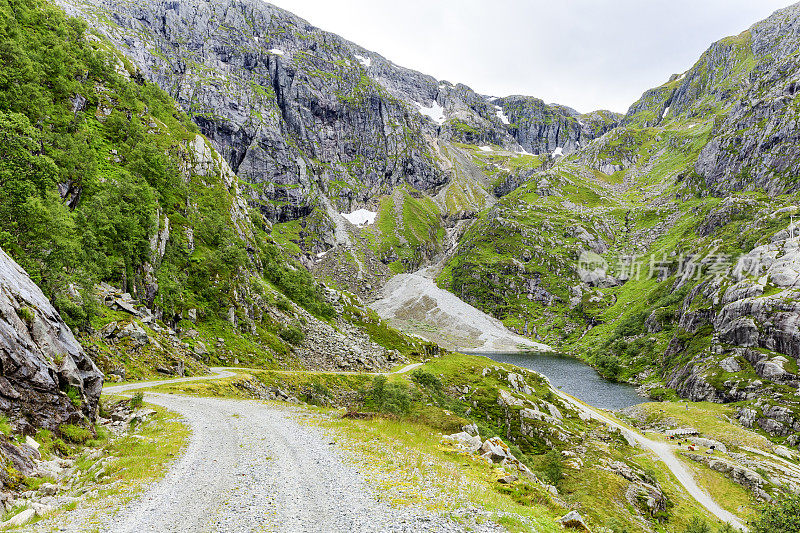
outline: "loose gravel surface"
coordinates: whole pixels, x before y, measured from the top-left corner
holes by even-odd
[[[400,274],[393,277],[380,291],[380,298],[369,305],[381,316],[399,329],[437,343],[450,350],[486,353],[496,353],[527,351],[550,351],[550,347],[515,334],[509,330],[498,320],[468,304],[451,293],[438,287],[432,277],[432,272],[427,268],[411,274]]]
[[[275,403],[148,393],[145,401],[163,406],[180,414],[193,431],[185,453],[172,466],[164,478],[119,512],[101,519],[98,530],[120,532],[197,532],[213,531],[236,532],[265,531],[296,532],[372,532],[463,531],[464,527],[447,517],[413,507],[395,508],[378,501],[364,478],[355,467],[345,463],[330,434],[323,429],[303,422],[310,414],[300,407]],[[107,391],[116,393],[139,388],[145,383],[109,387]],[[63,530],[83,530],[78,516],[71,526],[61,526]],[[486,525],[476,530],[497,531],[496,526]],[[225,373],[215,368],[218,377]]]

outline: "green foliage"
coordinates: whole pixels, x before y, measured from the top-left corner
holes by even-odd
[[[284,328],[279,332],[279,336],[284,340],[289,343],[294,345],[298,345],[302,343],[305,338],[305,334],[299,327],[295,326],[289,326]]]
[[[22,306],[16,310],[18,317],[25,322],[30,325],[34,320],[34,316],[33,312],[28,306]]]
[[[701,518],[697,517],[693,517],[686,526],[683,531],[683,533],[712,533],[711,528],[705,520]]]
[[[44,429],[39,429],[34,438],[40,445],[39,451],[43,458],[50,459],[54,452],[64,456],[69,455],[71,451],[70,448],[62,439],[54,437],[51,431]]]
[[[63,438],[70,442],[77,444],[84,444],[94,436],[91,430],[87,428],[71,424],[66,424],[59,427],[59,432]]]
[[[83,403],[81,395],[80,390],[72,386],[68,386],[66,392],[67,395],[74,407],[80,408]]]
[[[132,409],[137,409],[142,407],[144,395],[142,391],[136,391],[132,396],[130,401],[130,405]]]
[[[6,415],[0,415],[0,433],[7,436],[11,434],[11,425],[9,420]]]
[[[564,476],[563,472],[564,470],[563,460],[559,451],[555,450],[549,450],[542,458],[539,471],[544,479],[552,485],[557,486]]]
[[[441,394],[443,390],[443,383],[439,377],[431,373],[421,369],[417,369],[412,372],[411,376],[412,380],[420,386],[431,391],[433,394]]]
[[[413,395],[408,386],[403,383],[393,382],[389,383],[386,376],[380,375],[373,378],[370,388],[364,392],[363,397],[365,406],[380,412],[388,413],[398,415],[406,414],[410,411],[413,399]]]
[[[800,495],[796,494],[782,494],[771,501],[762,505],[759,510],[758,516],[750,523],[750,531],[753,533],[796,533],[800,532]]]

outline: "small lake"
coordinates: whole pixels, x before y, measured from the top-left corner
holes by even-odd
[[[610,381],[602,377],[595,369],[576,358],[548,352],[542,353],[495,353],[489,354],[475,353],[503,363],[507,363],[539,372],[547,377],[553,386],[595,407],[616,410],[648,401],[647,399],[637,394],[634,387],[630,385]]]

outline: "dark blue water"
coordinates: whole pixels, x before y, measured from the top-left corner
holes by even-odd
[[[505,354],[493,353],[491,354],[479,354],[499,362],[512,364],[524,368],[534,370],[546,376],[553,386],[595,407],[617,410],[647,401],[647,399],[638,395],[633,386],[609,381],[604,378],[590,366],[575,358],[553,353],[511,353]]]

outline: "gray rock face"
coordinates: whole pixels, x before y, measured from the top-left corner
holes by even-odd
[[[107,35],[141,70],[144,76],[169,92],[190,115],[239,177],[253,184],[251,194],[271,221],[284,221],[307,215],[315,204],[315,194],[327,194],[341,209],[388,190],[401,181],[423,190],[433,190],[447,181],[426,143],[435,132],[435,124],[412,105],[395,97],[375,79],[397,79],[406,73],[372,61],[355,52],[356,47],[337,36],[318,30],[292,14],[257,0],[225,0],[220,2],[151,0],[130,4],[101,0],[84,3],[62,1],[70,14],[82,16]],[[434,107],[438,89],[434,79],[420,76],[410,78],[408,91],[425,107]],[[381,72],[374,80],[368,73],[374,68]],[[102,22],[108,12],[114,24]]]
[[[599,111],[584,115],[564,106],[545,104],[541,99],[525,96],[510,96],[492,101],[499,106],[510,122],[510,131],[518,143],[528,152],[534,154],[553,154],[559,147],[564,155],[574,152],[618,125],[621,116],[608,111]]]
[[[94,420],[103,382],[103,375],[82,349],[67,326],[42,292],[19,265],[0,249],[0,411],[7,415],[19,429],[25,430],[31,426],[52,429],[63,423],[73,423],[85,419]],[[75,406],[67,394],[68,389],[80,403],[80,407]]]
[[[239,177],[251,184],[248,194],[269,220],[281,222],[307,216],[319,205],[322,194],[339,210],[349,210],[404,183],[427,192],[436,192],[450,179],[450,170],[438,147],[450,141],[500,145],[508,150],[548,153],[561,146],[566,154],[615,125],[619,117],[607,111],[583,115],[563,106],[534,105],[515,109],[513,121],[508,115],[512,102],[479,95],[463,84],[456,85],[401,67],[338,36],[320,30],[292,14],[259,0],[222,0],[214,3],[201,0],[144,0],[135,4],[106,0],[56,0],[71,15],[82,17],[104,34],[139,68],[143,76],[165,89],[185,109]],[[553,117],[557,120],[550,126],[543,124]]]

